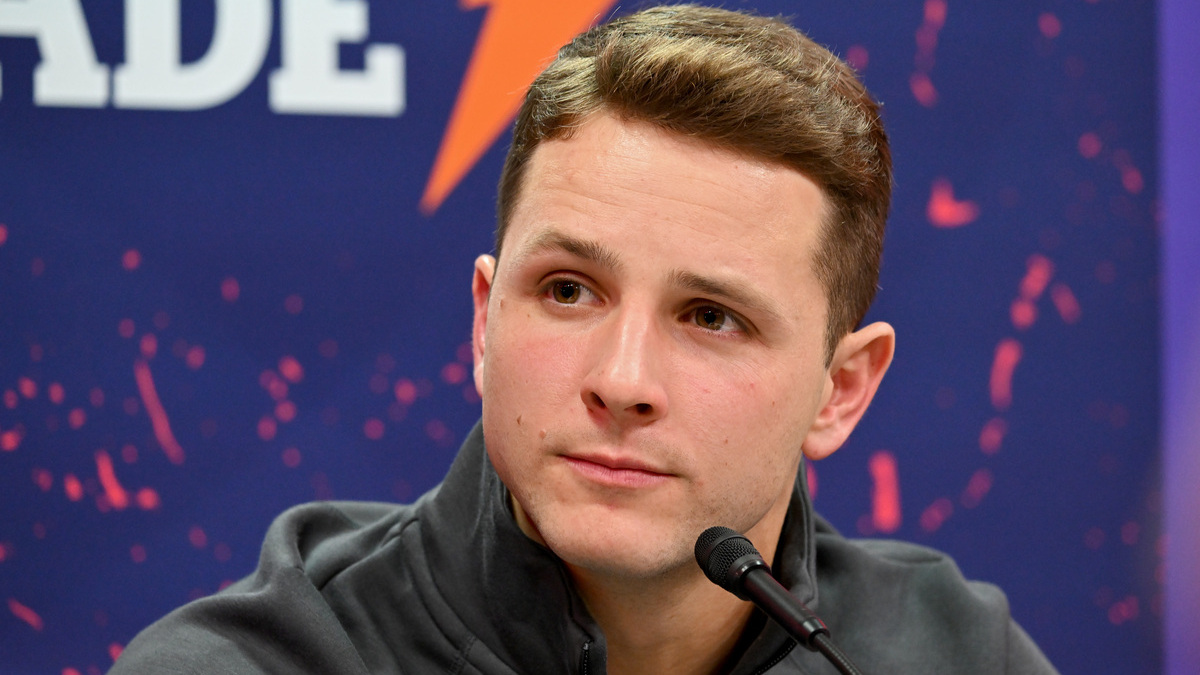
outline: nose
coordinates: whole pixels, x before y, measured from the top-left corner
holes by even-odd
[[[639,315],[631,309],[609,317],[593,337],[594,363],[582,384],[581,395],[589,411],[623,425],[645,425],[663,417],[667,411],[667,395],[661,375],[662,365],[662,337],[652,317]]]

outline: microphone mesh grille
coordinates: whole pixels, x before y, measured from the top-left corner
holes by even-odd
[[[748,539],[728,527],[711,527],[701,535],[696,544],[696,557],[707,577],[716,584],[727,590],[733,590],[730,585],[734,580],[728,579],[731,566],[738,559],[748,555],[760,557],[759,553]]]

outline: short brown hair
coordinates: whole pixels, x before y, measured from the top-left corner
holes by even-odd
[[[517,117],[512,142],[500,180],[497,202],[496,255],[520,194],[523,174],[535,148],[544,140],[567,137],[587,116],[602,111],[654,124],[662,128],[794,168],[819,185],[829,204],[814,265],[830,307],[826,335],[827,363],[842,336],[854,330],[870,306],[877,287],[884,226],[889,209],[892,181],[890,151],[877,106],[849,66],[782,20],[693,5],[654,7],[600,25],[576,37],[532,83]]]

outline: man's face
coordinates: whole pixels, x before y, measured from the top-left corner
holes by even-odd
[[[475,284],[476,383],[483,400],[483,425],[489,456],[512,495],[519,524],[571,566],[609,575],[647,577],[694,565],[692,551],[697,536],[710,525],[724,525],[746,533],[761,547],[778,536],[808,431],[832,388],[822,357],[827,304],[812,263],[825,204],[820,188],[796,171],[729,152],[646,125],[597,114],[568,139],[546,142],[533,153],[495,272],[487,256],[477,262]]]

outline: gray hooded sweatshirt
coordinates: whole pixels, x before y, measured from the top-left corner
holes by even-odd
[[[606,670],[606,639],[575,591],[561,560],[523,534],[512,517],[505,488],[487,458],[481,428],[477,425],[465,442],[443,483],[411,505],[353,502],[310,503],[286,511],[270,526],[256,572],[221,592],[183,606],[147,628],[128,645],[110,673],[126,673],[514,674],[603,674]],[[847,540],[814,514],[804,480],[797,480],[773,566],[782,583],[826,621],[834,641],[865,674],[942,674],[1001,675],[1056,673],[1053,667],[1010,616],[1005,596],[994,586],[964,580],[952,559],[933,550],[899,542]],[[799,673],[837,675],[822,655],[797,646],[780,627],[757,613],[723,671],[735,675]]]

